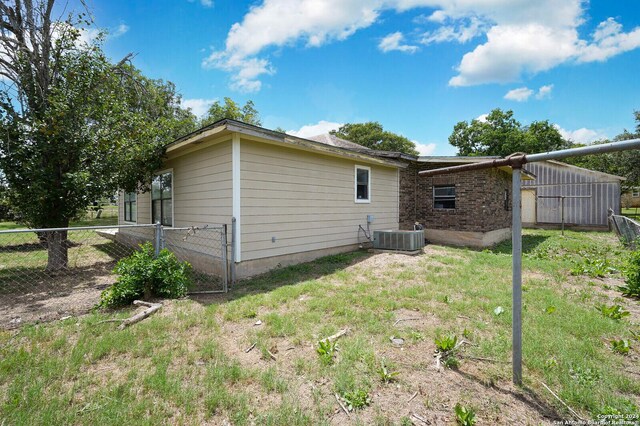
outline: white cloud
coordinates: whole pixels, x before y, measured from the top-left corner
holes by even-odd
[[[412,45],[402,44],[404,37],[401,32],[394,32],[384,37],[379,43],[378,47],[381,51],[386,53],[392,51],[399,51],[409,53],[414,53],[418,50],[418,46]]]
[[[519,102],[523,102],[528,100],[531,95],[533,95],[534,91],[526,87],[522,87],[511,90],[505,94],[504,99],[511,100]]]
[[[488,121],[487,120],[488,114],[484,113],[486,114],[482,114],[475,119],[476,121],[483,122],[483,123]]]
[[[468,23],[462,23],[459,25],[443,25],[436,30],[427,32],[422,35],[420,42],[424,44],[440,43],[445,42],[454,42],[465,43],[482,34],[486,31],[485,25],[481,20],[476,17],[471,17]]]
[[[344,124],[341,123],[333,122],[322,120],[315,124],[310,124],[302,126],[299,130],[290,130],[285,133],[295,136],[304,138],[328,133],[332,130],[336,130]]]
[[[540,100],[545,99],[550,97],[553,88],[553,84],[545,85],[540,87],[536,93],[535,90],[526,87],[522,87],[514,89],[509,91],[505,94],[504,99],[520,102],[524,102],[529,100],[529,98],[535,94],[535,99]]]
[[[550,98],[554,85],[552,84],[548,84],[550,85],[544,85],[540,87],[536,95],[535,94],[536,99],[540,100]]]
[[[432,13],[415,21],[416,25],[427,24],[437,28],[416,36],[419,40],[406,42],[402,33],[394,32],[383,39],[379,46],[382,51],[399,50],[412,53],[417,50],[416,42],[427,44],[447,42],[467,43],[479,36],[486,36],[485,40],[463,56],[457,68],[457,74],[448,81],[451,86],[464,86],[517,81],[524,75],[531,75],[551,69],[561,64],[603,61],[613,56],[640,47],[640,27],[624,33],[622,26],[612,18],[600,23],[588,40],[580,37],[578,29],[585,21],[586,0],[580,0],[378,0],[261,0],[250,8],[241,21],[233,24],[228,33],[223,49],[214,51],[203,62],[203,66],[219,69],[232,73],[231,87],[245,91],[258,91],[261,87],[260,78],[275,72],[269,58],[269,49],[285,47],[302,43],[308,47],[319,47],[329,42],[345,40],[357,31],[377,23],[382,13],[389,10],[399,12],[420,8],[430,8]]]
[[[606,134],[600,131],[592,129],[584,128],[580,128],[576,130],[567,130],[556,124],[555,126],[564,139],[583,144],[588,144],[598,140],[604,139],[608,138]]]
[[[418,142],[419,141],[412,140],[416,147],[416,149],[419,153],[420,156],[426,156],[430,155],[434,152],[437,147],[438,146],[434,143],[423,144]]]
[[[207,112],[209,108],[217,99],[210,99],[195,98],[191,99],[182,99],[182,106],[191,110],[193,114],[200,118],[204,116]]]
[[[117,38],[125,34],[129,31],[130,27],[124,23],[120,23],[117,27],[109,29],[95,28],[81,28],[79,31],[79,36],[78,43],[82,45],[90,45],[94,43],[102,34],[105,40]]]

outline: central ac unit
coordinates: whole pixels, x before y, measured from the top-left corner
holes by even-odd
[[[384,231],[373,231],[373,245],[374,249],[405,251],[416,251],[422,249],[425,244],[424,232],[422,230],[414,231],[397,231],[388,230]]]

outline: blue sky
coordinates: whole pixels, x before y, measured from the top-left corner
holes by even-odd
[[[104,48],[115,61],[129,52],[137,53],[134,62],[148,76],[173,81],[194,113],[202,110],[213,101],[228,96],[241,103],[253,99],[267,128],[281,127],[303,136],[325,132],[345,122],[380,121],[384,127],[416,141],[424,154],[451,155],[456,151],[446,142],[456,122],[480,117],[494,108],[512,109],[521,123],[547,119],[559,126],[567,137],[580,142],[588,142],[634,128],[633,111],[640,109],[640,10],[636,0],[599,1],[561,0],[272,0],[245,1],[235,0],[94,0],[91,4],[96,26],[111,31]]]

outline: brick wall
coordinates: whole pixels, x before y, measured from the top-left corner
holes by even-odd
[[[417,175],[418,171],[445,167],[452,164],[413,163],[400,172],[400,229],[412,229],[415,222],[419,222],[429,229],[448,229],[460,231],[485,232],[511,227],[511,177],[505,172],[495,169],[471,171],[425,178]],[[433,209],[433,185],[454,185],[456,189],[456,205],[454,210]],[[505,206],[505,191],[508,191],[507,210]]]

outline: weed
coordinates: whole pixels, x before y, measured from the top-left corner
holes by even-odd
[[[545,313],[550,314],[554,313],[555,312],[557,308],[554,306],[549,306],[545,309]]]
[[[619,305],[613,305],[608,307],[605,305],[601,305],[596,307],[596,308],[604,317],[612,319],[618,321],[627,316],[631,314],[627,311],[623,310],[623,308]]]
[[[627,355],[629,352],[630,348],[630,344],[628,339],[621,339],[619,340],[612,340],[611,343],[611,348],[613,352],[623,355]]]
[[[435,339],[436,349],[435,356],[440,359],[441,359],[445,367],[454,369],[459,366],[459,361],[456,355],[458,348],[458,340],[457,336],[453,335],[447,335],[443,336],[437,336]]]
[[[458,402],[454,408],[456,417],[456,421],[458,425],[465,426],[471,426],[475,425],[476,421],[475,416],[475,412],[473,409],[463,406]]]
[[[631,255],[625,270],[625,286],[620,286],[619,289],[624,296],[640,298],[640,249],[636,249]]]
[[[495,308],[493,312],[494,312],[494,315],[498,316],[502,315],[505,311],[503,307],[501,306],[499,306]]]
[[[550,370],[558,366],[557,360],[553,357],[548,359],[545,362],[545,369]]]
[[[328,340],[318,342],[318,348],[315,350],[318,354],[323,365],[330,365],[333,363],[336,350],[336,343],[332,342]]]
[[[378,369],[378,374],[382,382],[387,383],[389,383],[396,380],[396,378],[399,374],[399,373],[395,371],[391,371],[385,360],[383,359],[379,368]]]
[[[371,399],[367,391],[360,389],[351,392],[347,392],[342,395],[342,397],[349,411],[353,411],[355,409],[359,409],[364,407],[370,405]]]
[[[574,263],[574,267],[570,271],[572,275],[587,275],[596,278],[602,278],[610,274],[613,274],[618,272],[611,264],[607,258],[595,258],[587,256],[583,258],[582,263]]]
[[[582,385],[590,385],[594,383],[600,379],[600,374],[597,370],[590,368],[585,368],[578,366],[570,369],[570,375],[573,380]]]
[[[420,332],[415,330],[411,330],[409,333],[409,337],[411,340],[411,341],[415,343],[420,341],[424,341],[425,339],[424,335]]]
[[[443,298],[443,302],[446,304],[450,304],[452,300],[450,296],[449,295],[445,295]]]
[[[408,417],[407,416],[403,416],[400,420],[400,426],[410,426],[414,425],[413,421]]]

